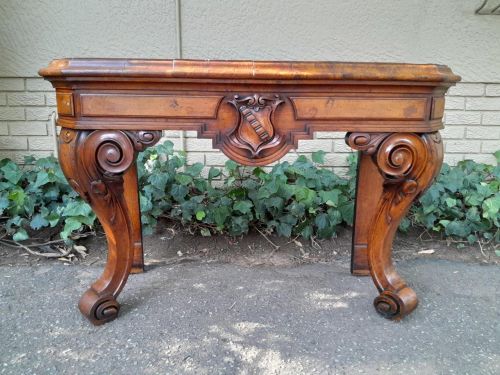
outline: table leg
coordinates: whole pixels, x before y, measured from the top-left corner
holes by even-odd
[[[351,147],[363,153],[360,168],[364,165],[369,172],[366,176],[375,176],[373,165],[377,166],[379,178],[360,177],[359,184],[362,198],[372,200],[367,206],[374,207],[373,211],[365,213],[360,210],[356,212],[356,219],[362,218],[363,223],[369,222],[368,228],[364,226],[356,227],[367,237],[366,254],[371,276],[380,294],[374,301],[375,309],[386,318],[399,319],[413,311],[419,303],[416,294],[397,273],[392,261],[392,242],[400,222],[414,201],[428,188],[439,171],[442,163],[443,153],[441,139],[438,132],[425,134],[403,133],[347,133],[346,140]]]
[[[127,187],[124,192],[126,203],[128,207],[128,211],[132,213],[130,218],[131,220],[133,243],[134,250],[133,251],[133,259],[131,273],[140,273],[144,272],[144,262],[142,238],[142,232],[141,219],[138,188],[137,181],[138,180],[136,163],[134,162],[126,173],[124,173],[124,185]]]
[[[62,128],[59,137],[59,156],[62,169],[69,183],[92,207],[105,231],[108,244],[108,258],[104,271],[98,280],[83,294],[79,304],[80,311],[96,326],[117,318],[120,306],[116,299],[126,282],[139,247],[137,223],[140,223],[140,213],[137,198],[137,174],[135,166],[136,153],[157,142],[162,132],[156,131],[140,131],[135,132],[112,130],[79,131]]]
[[[355,209],[352,244],[351,263],[351,274],[360,276],[370,275],[367,250],[369,231],[373,217],[376,211],[377,199],[373,199],[374,196],[378,198],[381,194],[383,178],[379,172],[377,166],[369,154],[360,151],[358,157],[358,168],[356,188]]]

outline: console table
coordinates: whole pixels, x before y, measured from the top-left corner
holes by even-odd
[[[83,295],[79,304],[80,311],[94,324],[101,324],[117,318],[119,310],[118,296],[130,273],[143,271],[143,256],[136,162],[137,153],[156,143],[165,129],[196,130],[199,138],[212,138],[213,146],[238,163],[251,166],[267,165],[281,158],[302,139],[310,139],[318,131],[345,131],[347,144],[359,152],[359,159],[351,269],[354,275],[371,275],[379,293],[374,302],[376,310],[387,318],[399,319],[415,309],[418,302],[416,294],[397,273],[391,259],[392,241],[400,221],[412,203],[432,182],[442,165],[443,149],[439,131],[443,127],[444,93],[461,78],[445,66],[377,63],[175,60],[108,59],[62,59],[53,61],[38,72],[56,88],[59,134],[59,156],[62,169],[70,184],[92,207],[104,228],[108,244],[108,258],[103,274]]]

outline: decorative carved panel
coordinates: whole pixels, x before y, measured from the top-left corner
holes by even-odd
[[[258,157],[261,151],[274,146],[279,143],[280,137],[276,132],[273,122],[274,113],[277,107],[283,102],[278,95],[265,95],[253,94],[255,95],[242,97],[235,95],[233,100],[227,101],[234,106],[238,113],[238,122],[229,136],[229,141],[236,147],[248,149],[253,157]]]
[[[223,96],[188,96],[178,95],[174,96],[168,95],[136,94],[89,94],[85,93],[80,95],[81,111],[83,116],[108,116],[131,117],[154,117],[187,118],[215,118],[218,107]]]

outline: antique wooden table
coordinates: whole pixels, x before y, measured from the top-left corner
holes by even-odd
[[[114,59],[63,59],[54,61],[38,72],[55,86],[58,112],[60,163],[69,183],[93,208],[105,230],[109,249],[107,264],[102,275],[83,295],[79,304],[80,311],[94,324],[101,324],[118,317],[119,305],[116,300],[130,273],[143,271],[143,255],[135,155],[158,141],[164,129],[197,130],[199,138],[211,138],[214,145],[234,161],[251,166],[265,165],[280,159],[302,139],[310,139],[316,131],[346,131],[346,143],[360,153],[357,186],[351,272],[356,275],[370,274],[380,294],[374,300],[375,309],[385,317],[399,319],[414,310],[419,302],[414,292],[397,273],[391,260],[392,242],[399,223],[413,202],[432,182],[442,165],[443,149],[439,131],[443,126],[444,95],[448,88],[460,79],[447,66],[373,63],[160,60]]]

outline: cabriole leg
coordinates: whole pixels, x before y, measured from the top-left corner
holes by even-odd
[[[392,242],[400,222],[414,201],[428,188],[439,171],[442,163],[443,153],[441,139],[438,132],[425,134],[403,133],[386,134],[348,133],[345,140],[351,147],[364,153],[361,163],[365,163],[370,171],[370,175],[374,175],[372,163],[378,168],[379,178],[365,182],[370,193],[363,197],[373,201],[369,204],[374,210],[364,219],[369,221],[369,226],[356,227],[367,237],[366,251],[368,264],[372,278],[380,294],[374,301],[375,309],[386,318],[399,319],[413,311],[419,303],[416,294],[397,273],[392,261]],[[371,157],[371,162],[366,158]]]
[[[63,128],[59,136],[59,156],[62,169],[69,183],[92,207],[105,231],[108,244],[108,259],[103,273],[82,296],[79,305],[80,310],[94,325],[100,325],[116,318],[119,311],[119,305],[116,299],[126,282],[134,261],[134,256],[141,245],[140,236],[140,215],[137,194],[137,174],[135,166],[136,153],[157,142],[161,134],[157,131],[140,131],[135,132],[112,130],[77,131]],[[137,264],[142,267],[142,252],[141,259]]]

